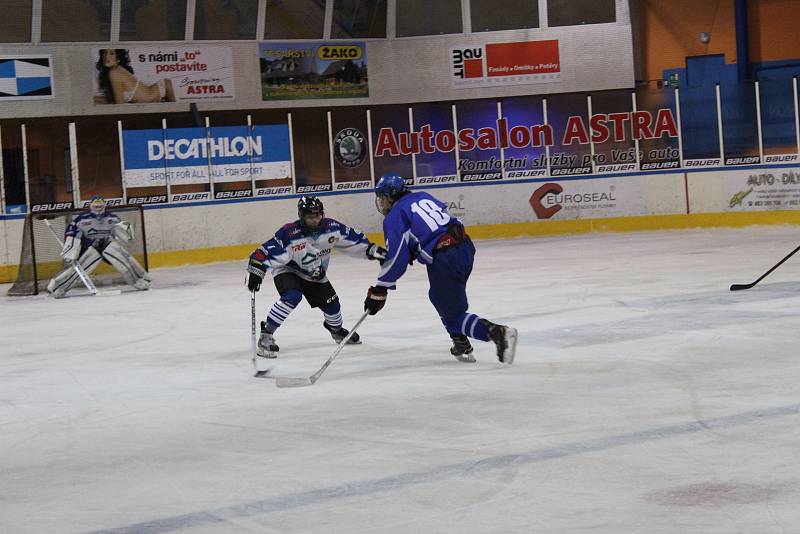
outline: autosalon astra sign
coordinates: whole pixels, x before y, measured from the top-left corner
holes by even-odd
[[[124,180],[125,188],[167,185],[167,180],[172,185],[208,183],[211,179],[215,183],[249,181],[253,178],[260,180],[290,178],[290,155],[288,125],[282,124],[251,127],[244,126],[201,128],[130,130],[123,132]]]

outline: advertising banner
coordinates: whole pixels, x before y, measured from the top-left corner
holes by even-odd
[[[505,100],[500,108],[492,101],[456,104],[456,127],[453,126],[453,106],[446,104],[417,104],[411,108],[414,128],[410,131],[398,122],[395,127],[381,126],[372,121],[374,158],[376,169],[386,168],[382,158],[392,159],[402,156],[414,155],[418,185],[460,182],[469,182],[510,178],[532,178],[548,176],[590,175],[594,172],[606,174],[637,171],[635,142],[647,140],[676,140],[679,134],[676,121],[671,109],[606,113],[594,113],[589,117],[585,96],[567,95],[551,104],[548,99],[548,120],[545,124],[541,97]],[[677,157],[676,149],[650,149],[647,153],[657,158],[659,151],[667,152],[667,157]],[[591,143],[597,143],[601,150],[592,158]],[[640,149],[638,156],[644,158],[645,152]]]
[[[259,43],[259,60],[263,100],[286,100],[340,98],[364,98],[369,97],[366,46],[364,42],[340,42],[323,42]]]
[[[96,51],[93,57],[96,75],[94,79],[95,96],[94,101],[95,105],[170,102],[187,102],[231,100],[235,97],[234,76],[232,53],[230,47],[197,45],[189,47],[184,46],[140,47],[121,49],[103,49]]]
[[[727,205],[722,207],[722,211],[759,211],[796,210],[800,209],[800,168],[786,168],[784,169],[772,169],[729,172],[725,173],[725,193],[728,200]]]
[[[51,62],[51,56],[17,55],[12,56],[6,55],[0,55],[0,101],[48,99],[53,97],[53,88]]]
[[[529,203],[537,220],[558,219],[582,219],[638,215],[648,213],[647,196],[647,181],[633,177],[617,177],[613,178],[576,180],[547,182],[537,186],[529,198]]]
[[[288,124],[253,126],[251,135],[247,135],[248,126],[230,127],[211,127],[208,133],[205,128],[188,128],[133,130],[123,131],[124,172],[123,182],[126,188],[137,187],[164,186],[168,178],[171,185],[202,184],[209,182],[209,167],[214,171],[214,183],[251,181],[251,174],[260,180],[289,178],[291,165],[288,132]]]
[[[557,82],[561,80],[561,71],[558,39],[507,43],[492,43],[481,46],[458,47],[451,49],[451,80],[454,88],[489,87],[496,86]]]

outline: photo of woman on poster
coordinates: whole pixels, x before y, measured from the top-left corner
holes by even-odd
[[[130,64],[130,58],[127,49],[102,49],[99,54],[99,58],[96,64],[99,88],[102,94],[96,97],[96,103],[120,104],[131,103],[175,102],[176,98],[171,80],[163,79],[151,84],[145,83],[136,77]]]

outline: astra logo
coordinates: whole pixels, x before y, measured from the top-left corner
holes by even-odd
[[[529,200],[531,206],[538,219],[548,219],[562,209],[561,204],[555,204],[549,207],[545,207],[543,203],[543,198],[550,194],[557,195],[563,192],[563,188],[558,183],[548,183],[543,185],[534,191]]]

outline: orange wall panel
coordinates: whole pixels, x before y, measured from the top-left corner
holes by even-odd
[[[800,25],[800,0],[766,0],[754,1],[748,2],[749,50],[750,61],[757,62],[793,59],[800,59],[800,41],[797,37],[797,32]]]
[[[664,69],[684,67],[686,56],[716,54],[724,54],[727,63],[734,63],[736,57],[734,0],[641,0],[639,13],[642,43],[642,60],[643,74],[646,80],[662,79]],[[699,36],[702,31],[711,34],[711,41],[707,44],[700,43]]]

